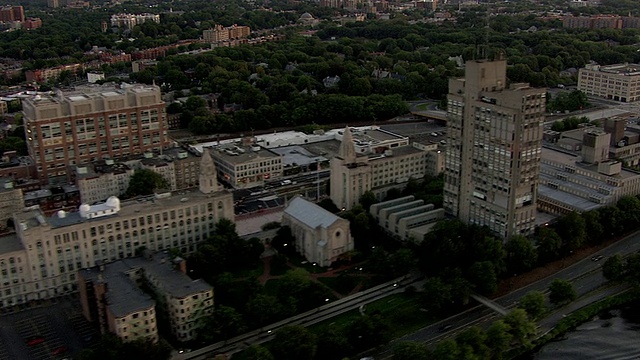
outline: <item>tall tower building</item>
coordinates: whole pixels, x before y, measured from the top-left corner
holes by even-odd
[[[199,188],[202,193],[207,194],[214,192],[216,192],[220,190],[217,180],[217,173],[215,165],[211,154],[209,149],[205,148],[203,150],[200,165],[199,184]]]
[[[342,209],[348,210],[357,204],[360,198],[364,193],[372,188],[372,174],[369,165],[369,158],[366,156],[357,156],[353,137],[350,129],[347,126],[344,130],[338,155],[331,160],[330,197],[337,206]]]
[[[444,206],[447,213],[456,216],[466,223],[487,226],[502,238],[507,239],[514,235],[533,233],[535,225],[537,190],[545,108],[546,89],[532,88],[526,83],[515,83],[507,88],[506,69],[506,60],[500,59],[494,61],[484,60],[467,61],[465,79],[450,79],[447,109],[449,144],[445,159]]]

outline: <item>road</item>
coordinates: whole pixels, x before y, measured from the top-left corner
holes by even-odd
[[[604,256],[601,260],[595,262],[588,258],[582,260],[548,277],[493,300],[498,304],[508,309],[515,307],[519,299],[530,291],[537,291],[546,292],[551,282],[558,278],[572,281],[579,298],[606,284],[600,268],[607,257],[617,254],[628,254],[640,251],[640,232],[635,233],[594,254]],[[368,354],[378,360],[391,358],[393,346],[398,342],[407,341],[413,341],[425,343],[433,343],[449,336],[453,333],[457,333],[470,326],[489,322],[498,317],[496,313],[484,306],[479,305],[398,339],[381,349]],[[439,331],[443,326],[447,326],[447,331]],[[551,318],[549,325],[555,318]],[[599,299],[594,297],[594,301]]]
[[[221,342],[187,353],[174,353],[171,360],[200,360],[218,354],[232,355],[243,350],[252,344],[261,344],[272,340],[276,331],[281,327],[293,325],[310,326],[330,319],[338,315],[357,309],[361,306],[397,293],[404,292],[407,286],[419,286],[419,276],[413,275],[391,281],[338,300],[323,306],[264,327],[225,341]]]

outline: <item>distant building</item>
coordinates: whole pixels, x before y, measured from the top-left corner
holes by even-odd
[[[203,40],[207,43],[219,43],[226,42],[231,40],[242,39],[247,38],[250,34],[250,28],[247,26],[241,26],[235,25],[228,27],[224,27],[221,25],[216,25],[214,28],[203,31]]]
[[[87,79],[89,83],[95,83],[98,81],[103,80],[105,79],[105,75],[104,72],[103,72],[92,71],[87,73]]]
[[[160,23],[160,15],[147,13],[143,14],[121,14],[113,14],[110,19],[111,26],[122,27],[127,29],[131,29],[137,25],[142,24],[146,22],[153,22]]]
[[[588,95],[593,95],[612,100],[624,102],[634,102],[640,100],[640,64],[629,64],[625,63],[605,66],[590,64],[579,70],[577,89]]]
[[[142,338],[157,342],[157,313],[168,319],[172,334],[180,342],[190,341],[195,339],[204,318],[211,316],[214,307],[213,288],[201,279],[193,280],[186,275],[186,261],[178,257],[172,260],[167,254],[149,252],[143,257],[119,260],[115,262],[79,271],[78,280],[83,313],[88,320],[98,322],[103,333],[110,332],[125,341],[131,341]],[[140,290],[142,283],[153,292],[157,301]]]
[[[0,231],[6,230],[12,220],[14,214],[23,210],[24,208],[24,200],[22,190],[15,188],[13,179],[9,178],[0,178]]]
[[[39,28],[42,26],[42,20],[39,18],[27,18],[23,23],[22,25],[24,29],[31,30]]]
[[[25,18],[23,6],[2,6],[0,9],[0,22],[24,22]]]
[[[282,224],[290,227],[292,234],[295,238],[295,249],[310,262],[323,266],[329,266],[338,259],[340,255],[354,249],[354,244],[350,232],[349,221],[341,218],[317,205],[300,197],[296,197],[289,202],[283,213]]]
[[[43,69],[29,70],[25,72],[26,82],[35,82],[42,83],[47,81],[51,79],[55,79],[59,77],[62,72],[66,71],[72,74],[76,74],[84,69],[84,64],[70,64],[68,65],[61,65],[56,67]]]

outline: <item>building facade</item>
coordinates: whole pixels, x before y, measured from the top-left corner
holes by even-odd
[[[2,282],[9,284],[0,295],[0,306],[8,306],[25,303],[31,300],[45,299],[76,291],[77,270],[136,256],[136,251],[145,248],[155,252],[177,247],[183,253],[190,253],[213,232],[216,222],[223,218],[234,219],[232,194],[222,189],[217,182],[215,168],[211,156],[203,156],[200,175],[200,188],[151,196],[121,203],[114,196],[102,204],[94,205],[82,204],[76,212],[60,211],[52,216],[47,216],[38,208],[14,214],[16,233],[0,238],[0,263],[12,264],[16,271],[3,275]]]
[[[53,95],[40,95],[23,100],[24,121],[29,152],[36,163],[39,179],[53,183],[67,181],[67,166],[85,164],[99,159],[116,158],[155,150],[159,151],[169,146],[170,141],[166,133],[166,121],[165,106],[158,86],[136,85],[118,88],[113,86],[95,86],[72,92],[58,92]]]
[[[423,178],[426,173],[428,151],[409,145],[409,139],[395,135],[396,139],[377,143],[372,148],[371,144],[355,141],[351,130],[348,126],[343,132],[338,155],[331,160],[330,196],[336,206],[347,210],[358,204],[360,198],[366,191],[373,191],[378,198],[383,198],[390,188],[401,186],[411,178]],[[371,153],[367,153],[366,149],[372,149]]]
[[[148,252],[142,257],[120,260],[113,263],[79,271],[79,287],[83,313],[88,320],[98,323],[103,333],[109,331],[125,341],[147,338],[153,342],[157,341],[157,327],[156,314],[161,313],[168,319],[172,335],[180,342],[194,340],[204,318],[211,315],[214,305],[213,288],[201,279],[193,280],[186,275],[186,261],[178,257],[172,259],[166,254]],[[143,284],[153,292],[157,301],[150,300],[149,294],[144,293],[139,289]]]
[[[203,152],[210,151],[215,162],[216,168],[222,178],[226,180],[233,188],[248,188],[261,185],[268,180],[276,180],[282,177],[283,173],[283,167],[281,155],[254,143],[251,139],[242,139],[240,143],[225,144],[217,147],[211,150],[205,148]]]
[[[412,195],[378,203],[371,205],[369,212],[377,221],[379,226],[395,236],[399,239],[405,241],[421,242],[424,237],[437,222],[444,219],[445,213],[443,208],[435,209],[434,204],[425,204],[423,200],[417,199]]]
[[[349,221],[341,218],[317,205],[300,197],[294,197],[286,207],[283,214],[282,225],[290,226],[292,234],[295,238],[295,249],[310,262],[323,266],[329,266],[343,254],[354,249],[354,243],[350,233]]]
[[[467,61],[465,67],[466,73],[464,79],[450,79],[447,112],[448,143],[445,158],[444,187],[444,207],[447,213],[460,218],[463,222],[487,226],[504,239],[520,234],[527,235],[533,232],[535,224],[538,178],[545,108],[546,90],[530,88],[527,84],[512,84],[510,88],[506,88],[506,60],[499,59],[494,61],[480,60]]]
[[[593,95],[617,101],[626,102],[634,102],[640,100],[640,64],[618,64],[609,66],[593,65],[589,65],[579,70],[577,89],[588,95]]]

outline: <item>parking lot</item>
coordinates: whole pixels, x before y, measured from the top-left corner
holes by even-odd
[[[75,299],[67,299],[43,307],[24,310],[16,313],[0,316],[0,360],[58,360],[66,358],[70,358],[81,350],[94,344],[98,338],[96,329],[84,319],[81,313],[79,301]]]

